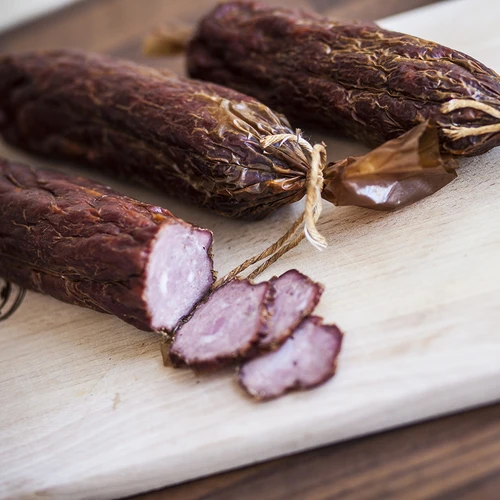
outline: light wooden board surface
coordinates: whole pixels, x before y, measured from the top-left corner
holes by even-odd
[[[462,160],[459,179],[426,201],[391,215],[359,209],[326,206],[319,226],[331,246],[320,254],[304,243],[273,267],[262,278],[296,267],[327,286],[317,312],[328,321],[337,322],[346,334],[337,377],[318,390],[288,396],[272,403],[258,404],[246,398],[234,383],[231,370],[208,377],[162,367],[157,336],[140,332],[114,318],[61,303],[30,292],[19,313],[0,326],[0,496],[4,498],[108,498],[127,495],[287,453],[368,433],[500,399],[500,149],[478,158]],[[384,21],[384,26],[420,35],[459,48],[500,70],[500,38],[495,21],[500,15],[500,4],[494,0],[463,0],[441,4]],[[117,188],[146,201],[164,205],[183,218],[214,230],[216,267],[222,274],[274,240],[297,214],[302,205],[287,208],[258,223],[233,221],[210,215],[141,188],[135,188],[100,177]],[[330,154],[334,157],[363,150],[354,144],[328,139]],[[0,153],[19,159],[28,158],[2,144]],[[46,165],[38,159],[28,159],[36,165]]]
[[[2,15],[0,21],[0,31],[10,28],[14,25],[18,24],[62,7],[77,0],[23,0],[19,2],[15,2],[11,0],[0,0],[0,8],[2,11]]]

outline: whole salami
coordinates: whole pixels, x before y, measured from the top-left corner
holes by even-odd
[[[213,282],[211,251],[212,233],[208,230],[195,227],[177,218],[165,209],[143,203],[119,194],[104,186],[81,177],[69,177],[57,172],[35,169],[0,158],[0,277],[22,287],[45,293],[65,302],[112,314],[143,330],[173,329],[209,291]]]
[[[297,201],[316,190],[320,198],[324,178],[319,171],[313,172],[311,154],[317,151],[298,132],[291,129],[287,119],[253,98],[214,84],[196,81],[100,55],[61,50],[0,56],[0,133],[8,142],[30,151],[81,162],[107,170],[123,178],[160,188],[165,192],[231,217],[262,217],[283,205]],[[328,196],[333,200],[341,199],[355,205],[361,203],[372,208],[379,203],[375,198],[366,204],[366,184],[373,187],[370,192],[383,193],[381,201],[385,209],[399,208],[435,192],[456,177],[446,167],[448,161],[440,157],[435,130],[423,124],[399,141],[404,143],[403,173],[397,167],[388,174],[385,161],[370,153],[365,157],[372,166],[359,197],[352,194],[352,182],[348,187],[351,196]],[[397,189],[402,174],[411,188],[411,200],[406,198],[409,189]],[[422,161],[422,147],[431,152],[432,161]],[[336,190],[341,189],[343,175],[336,175]],[[324,179],[328,183],[327,172],[333,175],[336,168],[328,167]],[[399,193],[396,199],[387,200],[388,192]],[[326,164],[326,154],[321,156],[323,169]],[[383,179],[377,176],[381,168]],[[316,185],[311,188],[313,176]]]
[[[355,23],[337,22],[304,10],[265,6],[257,2],[229,1],[219,5],[202,19],[187,49],[188,67],[190,76],[219,83],[254,96],[300,123],[307,121],[341,131],[375,146],[396,137],[427,119],[433,120],[439,125],[442,148],[446,152],[458,155],[474,155],[483,153],[500,144],[500,80],[498,74],[471,57],[433,42],[383,29],[375,24],[363,22]]]
[[[20,54],[0,57],[0,132],[7,141],[22,148],[49,156],[79,161],[105,169],[125,179],[160,188],[167,193],[209,208],[224,215],[261,217],[283,204],[299,200],[304,195],[307,161],[297,154],[292,144],[285,143],[271,154],[261,146],[259,139],[269,135],[294,133],[284,116],[275,113],[255,99],[217,85],[185,79],[171,73],[163,72],[105,56],[77,51],[61,50]]]

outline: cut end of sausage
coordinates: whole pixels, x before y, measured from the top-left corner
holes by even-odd
[[[233,280],[213,292],[206,302],[202,303],[195,311],[189,321],[180,327],[176,335],[170,350],[170,356],[174,365],[178,366],[183,364],[193,367],[204,368],[215,367],[246,356],[253,350],[268,314],[267,312],[268,304],[272,299],[268,283],[253,284],[247,280]]]
[[[144,295],[151,318],[151,327],[156,330],[172,330],[182,318],[189,314],[193,308],[208,292],[214,281],[212,259],[210,253],[212,241],[212,235],[210,231],[194,227],[187,224],[174,224],[166,224],[158,233],[154,241],[147,266],[146,283]]]
[[[267,349],[271,348],[275,348],[282,344],[292,333],[299,324],[303,318],[312,313],[319,301],[323,292],[323,286],[312,281],[308,277],[296,270],[292,269],[277,277],[271,279],[270,282],[275,291],[274,301],[270,308],[271,315],[265,326],[262,336],[259,342],[259,347]]]
[[[337,357],[340,351],[342,340],[342,332],[334,325],[323,325],[320,317],[310,316],[302,321],[291,337],[276,351],[268,353],[247,362],[241,367],[238,376],[241,386],[254,398],[263,400],[275,398],[293,390],[314,388],[331,378],[335,373]]]

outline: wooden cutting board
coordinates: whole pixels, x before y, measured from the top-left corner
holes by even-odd
[[[107,498],[128,495],[287,453],[353,437],[497,400],[500,394],[500,148],[481,157],[462,160],[458,179],[433,197],[392,215],[353,208],[326,207],[318,227],[327,238],[330,247],[320,254],[304,243],[263,275],[262,279],[295,267],[327,285],[317,313],[338,323],[346,334],[337,377],[321,388],[260,405],[251,401],[236,387],[231,370],[206,377],[163,367],[156,335],[140,332],[114,318],[57,302],[49,297],[29,293],[21,309],[8,321],[0,324],[0,496],[4,498],[56,497],[61,498]],[[450,1],[383,21],[383,26],[429,38],[465,51],[500,71],[499,3],[495,0]],[[216,267],[222,274],[274,240],[301,210],[301,204],[283,210],[258,223],[225,220],[140,188],[136,188],[91,174],[140,199],[166,206],[185,219],[214,230]],[[331,158],[362,151],[358,145],[325,137],[314,137],[327,140]],[[0,153],[42,166],[41,162],[2,145]]]

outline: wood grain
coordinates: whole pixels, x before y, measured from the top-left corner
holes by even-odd
[[[308,500],[349,499],[362,500],[434,498],[443,500],[478,499],[496,499],[500,490],[500,404],[402,429],[331,446],[192,482],[160,491],[134,497],[134,500],[233,500],[253,500],[258,497],[267,500]]]
[[[498,405],[461,415],[332,446],[174,487],[138,497],[142,500],[173,499],[311,499],[344,498],[367,499],[390,498],[497,498],[500,490],[500,409]],[[61,325],[59,333],[47,339],[32,337],[24,349],[17,347],[4,353],[22,354],[22,360],[40,371],[37,378],[18,378],[29,387],[17,387],[16,404],[0,392],[0,402],[11,411],[17,410],[26,419],[34,415],[48,433],[56,433],[56,426],[49,421],[51,404],[44,396],[44,384],[53,383],[51,398],[62,397],[65,384],[77,395],[84,394],[87,424],[76,428],[75,440],[92,435],[93,414],[109,405],[121,420],[127,418],[126,412],[136,408],[127,397],[113,392],[123,374],[131,372],[136,379],[156,369],[159,358],[153,337],[129,337],[130,329],[118,328],[110,317],[96,325],[91,316],[67,308],[60,318],[49,298],[36,303],[26,317],[34,333],[39,314],[46,309],[52,314],[41,323],[47,330]],[[77,47],[112,53],[144,61],[140,53],[140,41],[143,33],[163,20],[173,18],[192,23],[216,1],[210,0],[183,1],[147,0],[88,0],[0,36],[0,51],[58,47]],[[354,262],[363,262],[368,256],[357,246],[360,239],[376,249],[381,283],[391,279],[390,259],[398,259],[398,251],[405,251],[404,238],[397,236],[397,224],[412,224],[412,217],[389,219],[379,214],[363,216],[357,210],[346,210],[343,225],[350,226],[351,240],[334,239],[336,251],[343,252],[334,277],[348,295],[366,277]],[[426,4],[433,0],[336,0],[294,1],[287,4],[307,5],[336,17],[374,19]],[[470,242],[479,236],[483,245],[493,245],[485,232],[467,235],[473,225],[482,225],[479,201],[461,183],[454,197],[447,198],[470,224],[453,226],[470,245],[456,250],[465,253],[479,249]],[[409,317],[408,303],[401,297],[394,298],[399,317],[385,318],[377,306],[369,307],[365,302],[377,289],[368,287],[361,295],[359,314],[380,321],[388,330],[402,328]],[[425,223],[418,226],[419,237],[439,239],[453,221],[443,201],[412,213],[427,220],[439,220],[431,231]],[[205,404],[203,385],[214,386],[218,392],[214,403],[224,404],[227,391],[224,380],[204,381],[188,380],[181,374],[164,382],[181,382],[185,395],[176,402],[185,405],[186,390],[191,392],[193,408],[197,397]],[[404,359],[416,345],[392,333],[386,345],[374,350],[375,356]],[[498,304],[492,282],[479,264],[460,277],[464,280],[478,281],[485,291],[483,303]],[[65,348],[63,364],[80,363],[85,379],[64,380],[64,371],[50,373],[62,361],[47,355],[58,350],[62,344]],[[344,361],[344,366],[370,360],[372,345],[353,342]],[[423,337],[417,348],[422,352],[432,345],[442,346],[449,324],[444,324],[441,338],[435,333]],[[375,229],[393,237],[395,248],[386,260],[381,252],[386,249],[372,233]],[[72,328],[74,319],[79,321],[78,332],[82,337],[92,330],[92,342],[74,342],[63,330]],[[148,388],[145,394],[135,393],[136,402],[158,401],[161,385]],[[75,410],[81,407],[68,405],[61,413],[68,427],[76,419]],[[422,322],[436,320],[441,312],[430,307],[422,313]],[[43,448],[42,438],[21,451],[27,457]],[[221,222],[213,221],[220,235],[219,248],[232,244],[220,228]],[[469,301],[456,296],[455,314],[468,307]],[[485,184],[494,177],[492,161],[490,169],[475,185]],[[51,363],[45,366],[31,355],[44,351]],[[23,399],[24,389],[40,393],[37,400]],[[337,312],[348,306],[338,294],[334,295]],[[21,425],[7,436],[12,444],[23,431]],[[422,287],[420,300],[437,284],[432,282]],[[466,169],[465,186],[474,182],[470,165]],[[447,281],[442,289],[443,294],[453,293],[453,282]],[[477,340],[481,342],[481,312],[478,308]],[[182,59],[176,59],[168,67],[182,71]],[[456,200],[464,196],[471,205],[466,211]],[[406,277],[417,290],[421,283],[409,273]],[[236,232],[236,238],[244,238],[247,231],[230,225]],[[275,232],[283,223],[273,218],[270,233]],[[447,272],[454,272],[444,259],[437,262]],[[377,332],[375,327],[362,330],[367,337]],[[318,264],[312,271],[320,278],[323,272]],[[96,359],[100,359],[95,377],[91,369]],[[434,250],[427,247],[421,255],[414,249],[416,258]],[[486,248],[478,260],[490,258]],[[91,461],[80,464],[82,469],[91,468]],[[118,371],[115,366],[126,363],[125,371]],[[338,155],[342,156],[344,144],[338,144]],[[98,453],[98,441],[89,440]],[[342,320],[347,324],[351,321],[345,312]],[[50,490],[36,492],[50,497]],[[410,411],[403,420],[413,420]],[[450,358],[450,366],[461,367]],[[127,482],[130,472],[119,480]],[[257,245],[262,241],[252,240],[248,244]],[[28,336],[21,335],[19,340],[28,341]],[[164,61],[149,61],[156,66]],[[466,330],[458,339],[466,339]],[[492,196],[487,201],[494,208]],[[15,388],[17,379],[9,380]],[[385,411],[399,411],[395,406]],[[355,323],[349,329],[356,333]],[[446,399],[446,390],[439,397]],[[404,374],[404,362],[399,365]]]

